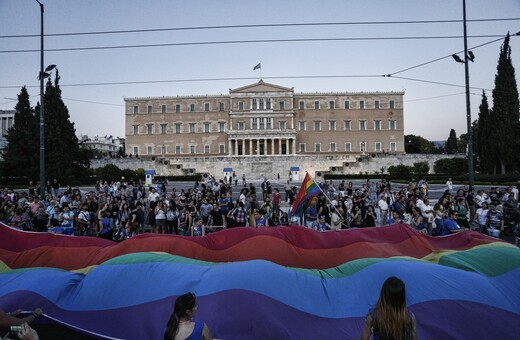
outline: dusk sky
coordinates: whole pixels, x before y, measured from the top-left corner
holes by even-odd
[[[446,140],[452,127],[459,135],[466,132],[466,106],[464,83],[464,65],[454,61],[450,55],[457,53],[463,58],[462,0],[399,0],[337,1],[279,0],[252,1],[96,0],[42,0],[45,6],[45,34],[52,35],[45,38],[45,65],[57,64],[61,76],[62,94],[78,134],[124,136],[124,97],[228,94],[230,88],[238,88],[258,81],[261,75],[266,82],[294,88],[295,92],[404,91],[405,134],[419,135],[431,140]],[[15,99],[23,85],[27,85],[33,107],[39,99],[40,38],[40,8],[36,0],[0,0],[0,110],[10,110],[16,103]],[[486,90],[490,103],[500,47],[507,32],[514,34],[520,31],[520,0],[467,0],[468,46],[477,57],[470,65],[471,107],[473,119],[477,119],[482,90]],[[520,36],[511,36],[512,59],[518,76],[520,69]],[[99,49],[51,51],[53,49],[76,49],[85,47],[104,47]],[[102,34],[62,35],[68,33],[87,33],[106,32]],[[253,67],[261,61],[262,69],[253,71]],[[145,32],[127,32],[134,30],[153,30]],[[242,27],[246,25],[264,25],[260,27]]]

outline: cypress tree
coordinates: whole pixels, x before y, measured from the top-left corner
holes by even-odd
[[[481,103],[479,107],[479,115],[476,134],[476,150],[478,157],[481,172],[486,173],[496,173],[497,158],[494,150],[496,143],[496,131],[489,108],[488,100],[485,91],[483,91]]]
[[[38,127],[34,112],[30,105],[29,95],[25,86],[23,86],[18,96],[18,101],[15,107],[14,124],[7,132],[6,138],[7,144],[2,155],[3,160],[1,164],[2,177],[6,178],[11,177],[25,177],[29,180],[33,180],[37,178],[39,169],[39,146],[38,135],[36,131]]]
[[[495,87],[492,92],[493,102],[492,117],[491,122],[496,136],[495,145],[495,154],[502,174],[513,171],[515,164],[518,164],[517,155],[519,144],[518,133],[519,129],[519,112],[520,106],[514,68],[511,61],[511,49],[509,43],[510,37],[508,33],[501,48],[495,79]]]
[[[450,132],[449,137],[447,140],[445,148],[447,154],[454,154],[458,152],[458,141],[455,130],[451,128]]]
[[[49,79],[46,84],[45,94],[44,98],[45,102],[45,147],[46,179],[52,181],[55,177],[61,183],[72,180],[71,179],[85,176],[86,169],[89,165],[89,153],[84,151],[79,142],[75,132],[74,123],[71,122],[69,112],[61,97],[61,90],[59,83],[60,78],[58,69],[56,69],[54,82]],[[39,120],[39,105],[36,110],[36,116]]]

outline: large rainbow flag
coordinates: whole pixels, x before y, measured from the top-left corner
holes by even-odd
[[[382,283],[390,276],[399,276],[406,284],[408,306],[417,318],[417,331],[420,339],[514,339],[520,334],[520,249],[508,243],[474,232],[465,232],[450,236],[434,238],[420,234],[404,225],[321,233],[302,227],[250,228],[235,228],[214,233],[204,237],[184,237],[168,235],[145,234],[119,243],[94,238],[23,232],[0,225],[0,310],[9,311],[19,308],[30,310],[41,306],[45,315],[36,322],[52,321],[98,338],[123,339],[161,339],[164,327],[172,311],[175,298],[186,292],[194,292],[198,300],[198,318],[204,320],[216,339],[355,339],[360,337],[367,310],[376,303]]]
[[[305,201],[314,196],[318,195],[321,191],[317,184],[312,180],[307,172],[300,189],[296,197],[291,209],[291,215],[295,216],[294,215],[298,213]]]

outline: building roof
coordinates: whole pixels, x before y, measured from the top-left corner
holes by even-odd
[[[260,79],[259,82],[234,89],[229,90],[230,93],[240,93],[261,92],[294,92],[294,88],[289,88],[278,85],[267,83]]]

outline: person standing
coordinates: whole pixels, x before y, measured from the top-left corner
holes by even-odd
[[[417,340],[416,323],[416,319],[414,314],[408,311],[406,304],[406,298],[405,285],[403,281],[396,277],[392,276],[387,279],[383,284],[380,295],[375,307],[368,312],[365,319],[365,324],[361,338],[362,340],[375,339],[406,339]]]
[[[261,213],[261,211],[257,209],[255,209],[254,212],[254,223],[253,227],[267,227],[269,226],[269,222],[267,216]]]
[[[180,296],[175,300],[174,309],[167,323],[164,335],[164,340],[191,339],[197,339],[212,340],[213,338],[211,333],[207,325],[203,321],[193,320],[196,315],[197,309],[197,303],[195,293],[188,293]]]
[[[273,213],[278,214],[280,213],[280,211],[281,195],[278,188],[274,188],[275,192],[272,194],[272,198],[271,200],[273,207]]]
[[[312,198],[309,203],[309,205],[305,211],[305,224],[307,227],[312,229],[313,225],[313,223],[317,220],[318,216],[317,204],[317,200],[316,198]]]
[[[331,225],[326,222],[325,216],[322,215],[318,220],[313,223],[312,229],[313,229],[321,232],[333,229],[329,226]]]
[[[457,224],[456,218],[457,220],[457,212],[453,210],[450,210],[448,214],[448,218],[446,219],[445,220],[443,224],[443,228],[441,232],[441,236],[449,235],[467,230],[462,228]]]
[[[450,177],[446,183],[447,187],[447,189],[451,195],[453,192],[453,183],[451,178]]]
[[[287,180],[285,187],[285,202],[289,202],[289,199],[292,189],[291,185],[289,180]]]
[[[482,202],[481,207],[477,209],[473,218],[473,221],[477,223],[479,226],[481,234],[482,233],[486,234],[487,232],[488,219],[489,211],[487,202]]]
[[[381,195],[381,196],[378,202],[378,206],[380,213],[380,224],[382,225],[386,225],[388,218],[388,204],[384,195]]]

